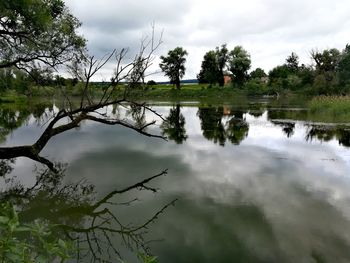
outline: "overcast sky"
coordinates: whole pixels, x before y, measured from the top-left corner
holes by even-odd
[[[88,46],[90,53],[98,57],[116,48],[129,47],[131,52],[136,51],[139,46],[141,38],[151,33],[151,24],[155,21],[156,33],[164,30],[163,43],[156,53],[157,56],[164,55],[171,49],[180,46],[188,51],[185,79],[195,78],[200,70],[201,62],[205,53],[224,43],[231,49],[237,45],[241,45],[251,54],[252,68],[260,67],[267,71],[279,64],[283,64],[287,56],[292,52],[296,52],[300,58],[301,63],[311,64],[309,53],[311,49],[322,49],[335,47],[342,50],[350,41],[350,0],[247,0],[243,1],[229,0],[218,0],[214,1],[196,0],[101,0],[95,1],[65,0],[71,11],[83,24],[80,31],[88,41]],[[110,75],[111,63],[96,78],[108,80]],[[167,80],[161,73],[150,77],[156,80]],[[157,57],[151,71],[158,70],[159,59]]]

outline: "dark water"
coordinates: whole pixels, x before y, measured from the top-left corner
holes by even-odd
[[[137,199],[128,206],[111,206],[111,210],[123,223],[131,222],[136,225],[147,221],[165,205],[176,199],[175,205],[167,207],[147,229],[148,233],[143,236],[152,253],[157,256],[160,262],[350,262],[350,124],[311,123],[307,118],[305,109],[269,109],[249,106],[238,109],[231,105],[209,107],[174,105],[152,107],[166,118],[167,123],[158,122],[149,132],[168,136],[169,141],[146,137],[126,128],[86,122],[78,129],[71,130],[51,139],[42,154],[51,160],[67,165],[60,187],[73,182],[94,186],[94,198],[98,200],[116,189],[121,189],[168,168],[168,174],[155,179],[147,185],[160,190],[156,194],[151,191],[132,191],[116,197],[113,202],[122,203]],[[2,110],[2,146],[32,144],[44,129],[46,119],[45,114],[30,115],[17,113],[11,117]],[[13,169],[5,178],[13,177],[28,188],[35,183],[34,166],[39,164],[25,158],[17,158],[12,165]],[[130,252],[116,236],[113,243],[126,258],[127,262],[135,262],[135,252]],[[45,201],[33,201],[37,209],[23,217],[33,218],[45,210]],[[65,197],[76,202],[78,190],[73,190]],[[81,224],[76,217],[66,217],[66,224]],[[2,179],[3,190],[9,187]],[[154,119],[154,115],[147,115],[146,120]],[[113,108],[107,108],[107,113],[113,112]],[[45,109],[48,116],[51,109]]]

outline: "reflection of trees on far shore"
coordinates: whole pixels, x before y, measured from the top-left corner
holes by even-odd
[[[205,108],[203,107],[198,108],[197,116],[200,120],[203,136],[207,139],[219,144],[219,145],[224,146],[227,140],[234,144],[238,145],[247,137],[249,129],[249,124],[244,120],[244,111],[235,110],[222,107],[209,107]],[[226,123],[223,123],[224,116],[230,118]]]
[[[171,108],[168,115],[163,122],[161,126],[162,131],[162,135],[165,136],[169,139],[174,141],[178,144],[182,144],[189,137],[186,135],[185,122],[185,118],[181,112],[181,108],[179,104],[177,104],[177,105]]]
[[[317,140],[323,142],[327,142],[333,139],[336,139],[339,143],[339,144],[343,146],[350,147],[350,127],[334,126],[310,125],[309,125],[308,124],[306,138],[305,136],[306,141],[312,141],[316,139]]]
[[[282,127],[282,130],[287,137],[288,138],[292,137],[294,133],[295,127],[295,123],[293,122],[285,122],[274,120],[273,119],[272,123],[281,127]]]
[[[52,104],[46,103],[37,103],[29,105],[19,105],[13,104],[9,105],[5,105],[0,108],[0,142],[4,142],[7,136],[15,130],[23,125],[29,120],[30,116],[34,117],[37,124],[40,125],[47,121],[50,116],[51,118],[53,109]]]
[[[223,107],[209,107],[207,108],[199,108],[197,114],[200,120],[202,132],[204,137],[209,140],[219,144],[220,145],[224,146],[226,140],[224,126],[222,122],[223,112]]]
[[[233,144],[238,145],[248,136],[249,126],[249,125],[245,120],[237,118],[231,118],[226,124],[226,135],[228,140]]]

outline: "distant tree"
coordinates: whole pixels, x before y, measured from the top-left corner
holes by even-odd
[[[290,56],[287,57],[286,61],[286,65],[290,72],[295,73],[297,73],[299,69],[299,58],[296,53],[292,52]]]
[[[147,83],[147,85],[156,85],[157,83],[153,80],[149,80]]]
[[[49,86],[53,84],[54,82],[53,76],[53,72],[51,68],[42,68],[34,66],[29,72],[29,74],[31,78],[35,83],[36,85]]]
[[[269,86],[278,92],[281,89],[286,89],[288,88],[288,84],[287,79],[290,73],[288,67],[284,64],[285,65],[280,65],[275,67],[271,70],[270,70],[268,75],[269,77]]]
[[[344,87],[348,85],[349,86],[348,89],[350,89],[350,45],[348,44],[347,44],[341,55],[341,56],[338,67],[339,75],[339,84]]]
[[[298,76],[300,77],[301,81],[301,86],[304,87],[310,86],[313,84],[315,73],[312,67],[313,66],[306,66],[303,64],[302,64],[299,69]]]
[[[184,76],[186,68],[185,67],[186,58],[184,57],[188,55],[187,51],[180,47],[177,47],[173,50],[169,51],[167,56],[166,57],[162,56],[160,58],[162,61],[159,65],[162,70],[165,74],[167,76],[168,76],[172,84],[175,84],[177,89],[180,89],[180,79]]]
[[[130,73],[129,78],[129,83],[130,83],[134,84],[131,86],[135,87],[142,86],[140,85],[144,84],[145,74],[145,70],[147,69],[147,65],[145,65],[145,59],[141,57],[136,57],[133,63],[133,69]]]
[[[10,89],[12,88],[13,80],[14,80],[13,71],[11,68],[6,68],[4,69],[0,69],[0,91],[4,91],[5,90]]]
[[[257,68],[250,73],[250,78],[255,79],[260,79],[266,77],[267,75],[264,70],[260,68]]]
[[[229,56],[229,52],[226,44],[222,44],[221,47],[216,47],[216,49],[207,52],[204,57],[202,63],[201,70],[197,77],[200,83],[209,83],[211,84],[218,83],[220,87],[224,86],[224,74],[227,64]]]
[[[85,43],[84,38],[78,35],[76,30],[80,26],[80,22],[69,11],[62,0],[33,0],[29,1],[17,0],[2,0],[0,3],[0,68],[5,68],[14,66],[29,71],[33,63],[43,64],[52,67],[59,65],[79,56],[84,51]]]
[[[220,74],[218,62],[217,52],[213,51],[208,51],[204,56],[201,67],[201,71],[200,72],[197,76],[199,83],[206,83],[213,84],[218,82],[220,77]]]
[[[338,49],[332,48],[334,49],[327,49],[322,52],[316,51],[311,51],[311,56],[315,63],[316,67],[314,86],[313,88],[317,94],[330,94],[339,93],[339,83],[337,71],[338,69],[339,63],[341,59],[341,54]]]
[[[232,74],[233,79],[235,84],[236,84],[241,87],[242,87],[244,83],[248,78],[248,70],[249,70],[251,66],[251,62],[250,55],[242,46],[237,46],[229,53],[228,66],[229,70]]]
[[[289,70],[287,66],[285,65],[280,65],[273,68],[273,69],[269,71],[269,79],[271,80],[279,78],[287,78],[289,74]]]
[[[339,61],[341,57],[341,54],[338,49],[332,48],[334,49],[324,50],[323,52],[315,51],[316,50],[311,51],[311,56],[314,61],[316,65],[316,70],[321,73],[328,72],[334,72],[336,69],[338,65]]]
[[[215,53],[216,53],[218,69],[218,81],[220,87],[224,86],[224,71],[229,58],[229,56],[227,46],[228,45],[224,44],[220,47],[222,48],[216,47]]]

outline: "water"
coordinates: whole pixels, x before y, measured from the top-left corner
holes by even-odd
[[[313,123],[308,120],[305,109],[299,108],[282,109],[251,106],[237,108],[232,105],[208,106],[162,105],[152,107],[169,121],[166,125],[159,121],[147,131],[156,134],[163,134],[169,137],[169,141],[146,137],[126,128],[86,122],[77,129],[66,132],[51,139],[44,149],[42,155],[53,161],[67,165],[59,187],[76,182],[94,187],[94,200],[99,200],[114,190],[126,187],[167,169],[169,174],[154,179],[146,185],[159,191],[155,193],[146,190],[140,191],[133,190],[113,197],[114,204],[108,204],[112,213],[118,215],[118,220],[126,224],[142,225],[163,207],[175,200],[175,204],[168,207],[146,228],[148,233],[143,235],[152,254],[157,255],[160,262],[350,262],[350,126],[346,124]],[[6,135],[3,145],[8,146],[34,143],[46,124],[43,114],[41,123],[30,114],[23,122]],[[26,158],[16,158],[10,177],[16,177],[25,187],[35,184],[35,175],[32,171],[36,163]],[[132,253],[116,235],[112,242],[129,262],[134,262],[138,247]],[[64,219],[67,224],[83,225],[70,215]],[[66,201],[73,198],[75,190],[66,195],[64,205],[74,203]],[[43,202],[37,202],[38,210],[45,210]],[[63,206],[62,202],[55,198],[56,206]],[[153,120],[155,115],[147,115],[146,120]],[[35,217],[38,213],[31,212],[27,217]],[[120,204],[132,201],[127,207]],[[51,216],[52,220],[60,221],[55,217]],[[4,180],[1,185],[6,188]]]

